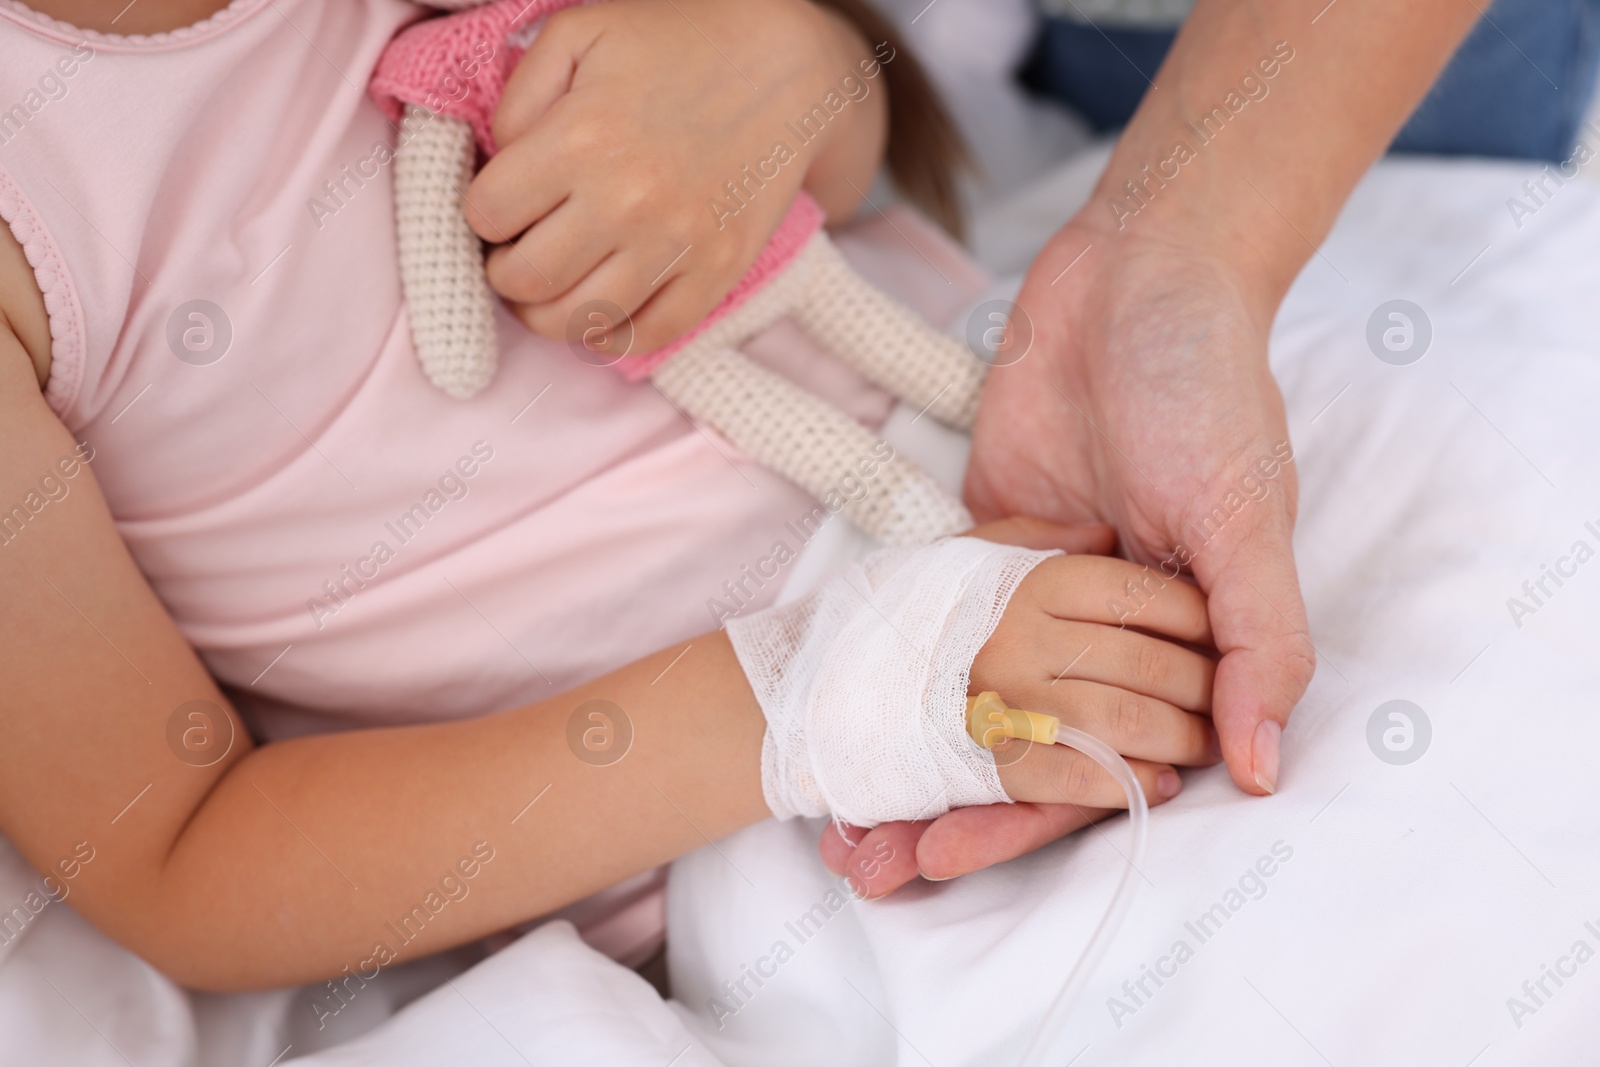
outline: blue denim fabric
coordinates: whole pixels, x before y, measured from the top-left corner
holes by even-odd
[[[1495,0],[1391,145],[1391,151],[1562,161],[1569,156],[1594,92],[1600,65],[1600,0]],[[1157,30],[1097,28],[1069,20],[1048,18],[1025,78],[1032,87],[1080,111],[1097,130],[1111,130],[1127,124],[1176,34]]]

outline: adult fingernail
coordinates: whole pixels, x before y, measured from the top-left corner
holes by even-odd
[[[1255,783],[1267,794],[1275,793],[1279,774],[1281,725],[1271,719],[1260,722],[1254,734],[1252,748],[1252,757]]]
[[[1175,771],[1168,769],[1160,772],[1157,779],[1157,790],[1160,797],[1165,800],[1176,796],[1182,787],[1180,778]]]
[[[928,874],[919,870],[919,875],[923,880],[934,882],[940,882],[954,878],[957,875],[950,875],[941,877]]]

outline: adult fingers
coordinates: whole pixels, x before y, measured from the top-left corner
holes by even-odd
[[[890,822],[869,830],[858,827],[829,825],[823,829],[818,846],[825,864],[834,874],[847,878],[851,892],[865,899],[878,898],[891,892],[919,876],[916,856],[917,842],[933,820],[912,822]]]
[[[1224,533],[1230,542],[1224,545],[1208,544],[1194,562],[1195,575],[1206,592],[1216,646],[1223,655],[1216,668],[1212,711],[1227,766],[1235,782],[1248,793],[1275,793],[1279,778],[1281,729],[1309,684],[1316,666],[1316,653],[1307,634],[1307,622],[1292,551],[1287,506],[1260,509],[1245,523],[1230,524]]]
[[[819,839],[819,852],[825,866],[834,874],[841,875],[845,873],[847,861],[866,834],[870,832],[868,828],[845,824],[831,823],[823,829]],[[898,824],[882,824],[886,826]]]
[[[947,879],[1020,856],[1126,807],[1126,799],[1114,782],[1115,804],[1098,805],[1069,799],[1080,790],[1068,780],[1044,787],[1061,802],[1020,802],[959,808],[931,821],[885,823],[871,830],[849,826],[825,826],[818,846],[825,864],[834,873],[848,878],[853,891],[866,898],[884,897],[918,876],[934,880]],[[1130,760],[1152,806],[1166,802],[1181,786],[1172,769]],[[1081,756],[1063,746],[1040,746],[1024,756],[1048,756],[1048,749]],[[1047,776],[1055,773],[1042,758],[1035,766]],[[1164,773],[1172,776],[1166,791],[1155,782]],[[1001,767],[1002,782],[1019,776],[1006,767]],[[1108,783],[1112,780],[1096,765],[1092,766]],[[1007,742],[1021,747],[1028,742]]]
[[[915,865],[923,877],[932,880],[945,880],[1024,855],[1114,813],[1118,809],[1059,804],[1016,803],[979,806],[954,810],[934,821],[918,838],[915,847]]]

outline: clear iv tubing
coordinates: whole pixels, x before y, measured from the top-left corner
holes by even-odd
[[[1046,1067],[1051,1051],[1055,1049],[1073,1005],[1115,937],[1137,889],[1135,878],[1144,855],[1148,825],[1148,807],[1142,788],[1130,767],[1115,750],[1090,734],[1062,724],[1052,716],[1008,708],[995,693],[987,692],[968,699],[968,730],[975,741],[987,749],[1007,737],[1066,745],[1083,753],[1107,771],[1121,786],[1127,798],[1131,839],[1126,866],[1111,901],[1075,966],[1054,998],[1025,1050],[1019,1067]]]

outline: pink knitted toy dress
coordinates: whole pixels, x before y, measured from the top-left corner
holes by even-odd
[[[614,368],[631,382],[650,377],[667,399],[763,463],[821,498],[866,457],[884,454],[865,428],[818,398],[742,356],[738,347],[785,315],[818,341],[888,391],[958,429],[970,426],[986,365],[959,341],[939,331],[862,279],[842,258],[822,230],[823,211],[802,191],[746,275],[704,320],[683,337],[653,352],[621,357]],[[471,7],[472,0],[445,1],[467,9],[414,24],[390,42],[375,71],[369,92],[401,130],[394,168],[401,273],[416,349],[428,378],[450,395],[469,398],[492,379],[498,354],[492,294],[484,277],[482,243],[464,222],[463,196],[479,161],[497,152],[489,125],[508,79],[545,17],[584,0],[498,0]],[[918,543],[971,526],[965,507],[918,468],[897,456],[881,466],[863,498],[845,508],[854,522],[884,543]]]

